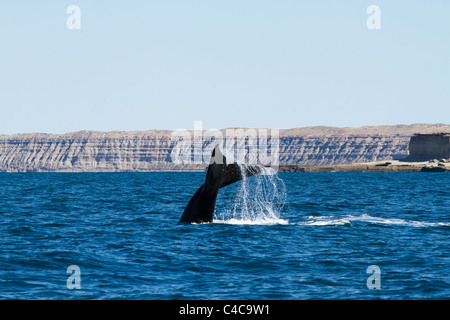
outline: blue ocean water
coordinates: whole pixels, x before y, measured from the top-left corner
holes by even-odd
[[[281,173],[274,177],[256,176],[222,189],[219,195],[214,222],[210,224],[188,225],[177,224],[186,204],[204,180],[205,173],[29,173],[25,174],[0,174],[0,299],[446,299],[450,298],[450,255],[449,242],[450,220],[450,175],[440,173]],[[80,267],[79,289],[69,289],[67,268],[73,265]],[[369,289],[367,268],[376,265],[380,272],[376,283],[379,289]]]

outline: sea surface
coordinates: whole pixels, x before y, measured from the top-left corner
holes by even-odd
[[[450,174],[440,173],[284,173],[255,176],[221,189],[217,203],[214,223],[191,225],[177,224],[186,204],[204,180],[205,173],[52,173],[0,174],[0,299],[450,299]]]

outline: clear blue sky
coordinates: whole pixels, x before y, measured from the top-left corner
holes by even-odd
[[[60,133],[82,130],[134,130],[192,128],[194,120],[202,120],[204,129],[235,127],[289,128],[316,125],[343,126],[426,123],[450,123],[450,1],[439,0],[427,1],[371,1],[227,0],[103,1],[81,0],[61,1],[14,0],[0,2],[0,134],[35,132]],[[81,30],[70,30],[66,27],[67,7],[74,4],[81,8]],[[369,30],[366,25],[368,5],[377,4],[381,10],[381,30]]]

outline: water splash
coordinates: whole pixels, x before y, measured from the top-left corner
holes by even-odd
[[[263,225],[278,224],[288,224],[288,221],[281,218],[281,213],[286,200],[286,188],[283,180],[278,176],[276,171],[271,168],[265,168],[264,172],[250,177],[245,176],[245,165],[239,165],[244,176],[236,193],[234,191],[234,197],[228,196],[228,206],[217,211],[214,221],[216,223],[239,224],[259,224]]]

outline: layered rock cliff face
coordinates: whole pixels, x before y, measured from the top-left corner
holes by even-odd
[[[416,134],[411,137],[409,148],[410,154],[408,159],[412,160],[431,159],[446,159],[450,158],[450,133],[439,133],[437,134]]]
[[[179,144],[176,139],[172,139],[172,131],[154,131],[135,132],[101,132],[83,131],[59,135],[49,134],[32,134],[0,135],[0,172],[95,172],[140,171],[192,170],[203,170],[207,164],[174,164],[172,154],[173,148]],[[425,133],[450,132],[450,126],[438,124],[434,125],[417,124],[415,125],[385,126],[350,128],[314,127],[279,130],[279,163],[290,165],[329,165],[367,162],[403,158],[407,156],[410,137],[417,132]],[[196,155],[192,153],[192,158]]]

